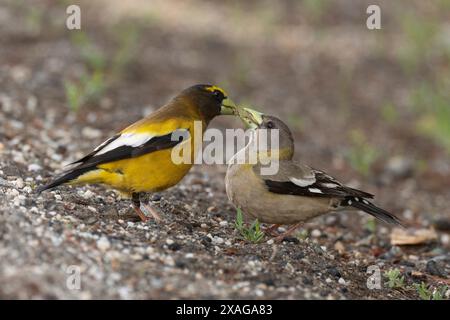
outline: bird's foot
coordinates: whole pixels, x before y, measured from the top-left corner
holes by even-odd
[[[285,238],[289,236],[303,224],[304,223],[300,222],[290,226],[287,231],[277,236],[272,240],[277,243],[281,243]]]
[[[156,222],[158,222],[162,221],[162,218],[161,218],[157,208],[153,207],[150,203],[145,203],[144,206],[146,209],[152,216]]]
[[[141,207],[133,206],[135,205],[132,206],[134,210],[137,214],[138,215],[142,222],[147,222],[150,218],[146,216],[144,212],[139,208]]]

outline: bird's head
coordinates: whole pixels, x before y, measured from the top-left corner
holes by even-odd
[[[294,152],[294,140],[290,128],[281,120],[274,116],[264,114],[249,108],[241,108],[239,115],[245,124],[250,128],[255,129],[257,133],[265,131],[264,137],[268,137],[268,148],[281,159],[292,159]],[[276,145],[272,145],[273,141],[271,139],[273,130],[277,130],[278,140]],[[259,138],[262,135],[258,134]]]
[[[217,86],[202,84],[198,84],[190,87],[182,91],[176,98],[186,102],[191,107],[195,108],[203,117],[208,122],[218,115],[236,115],[236,107],[234,103],[228,96],[224,90]]]

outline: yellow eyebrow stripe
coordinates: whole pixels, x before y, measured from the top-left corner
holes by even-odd
[[[226,98],[227,96],[227,95],[225,91],[224,90],[217,86],[208,86],[210,87],[206,87],[206,91],[207,90],[211,92],[218,91],[222,93]]]

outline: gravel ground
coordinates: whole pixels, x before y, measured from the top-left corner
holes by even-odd
[[[363,79],[369,81],[370,89],[404,101],[400,93],[412,86],[407,74],[396,72],[389,51],[374,59],[368,54],[374,45],[369,38],[367,48],[351,46],[346,54],[338,57],[327,54],[330,48],[347,48],[346,37],[358,37],[358,33],[344,33],[340,39],[332,40],[333,28],[318,42],[284,42],[282,25],[272,33],[277,43],[267,43],[257,29],[248,29],[256,36],[243,46],[240,33],[233,29],[222,38],[215,34],[218,30],[198,36],[202,23],[184,31],[172,27],[179,15],[167,16],[166,24],[145,26],[138,51],[120,78],[105,90],[100,98],[76,111],[70,111],[64,91],[64,79],[72,79],[86,71],[82,56],[66,31],[58,29],[58,20],[45,18],[61,15],[62,7],[42,2],[35,9],[42,15],[37,28],[34,20],[16,28],[14,21],[27,18],[30,9],[8,2],[0,7],[0,33],[8,44],[0,49],[0,298],[112,299],[220,299],[419,299],[419,294],[412,284],[424,282],[432,290],[449,284],[450,210],[450,171],[448,155],[430,140],[411,131],[411,114],[400,107],[401,119],[395,126],[388,126],[375,116],[379,96],[357,85]],[[295,236],[277,245],[267,237],[259,244],[247,242],[234,228],[235,210],[227,200],[224,188],[225,166],[197,166],[175,187],[149,197],[163,212],[163,223],[139,222],[126,201],[121,201],[115,193],[100,186],[64,187],[38,195],[32,190],[119,129],[153,110],[181,88],[192,83],[225,81],[238,98],[256,103],[286,118],[298,114],[309,120],[294,127],[299,153],[306,154],[306,160],[354,185],[376,194],[379,204],[397,213],[414,229],[424,229],[434,233],[431,240],[401,247],[392,244],[390,227],[380,224],[372,231],[368,216],[345,212],[318,218],[305,225]],[[374,165],[372,175],[364,177],[346,164],[341,150],[349,147],[346,131],[349,123],[368,131],[372,144],[384,154]],[[352,102],[345,116],[332,119],[323,115],[333,109],[343,89],[335,85],[342,80],[332,71],[339,70],[346,58],[354,62],[354,73],[347,99]],[[382,273],[397,268],[404,277],[404,286],[389,289],[383,276],[381,289],[367,289],[369,266],[377,266]],[[96,21],[95,8],[88,7],[85,23],[98,29],[90,30],[102,51],[113,51],[115,45],[106,32],[111,24]],[[236,70],[224,71],[225,66],[234,63],[240,51],[253,56],[246,79],[236,78]],[[81,289],[70,289],[72,265],[80,271]],[[213,127],[237,126],[238,122],[222,119],[213,123]],[[430,165],[419,171],[410,159],[426,159]],[[306,35],[312,31],[301,25],[292,27],[293,32]],[[347,18],[337,6],[336,20]],[[290,51],[306,49],[301,58]],[[290,23],[289,10],[279,12]],[[362,105],[366,110],[364,114],[354,114]],[[381,66],[382,71],[374,71],[373,61]],[[279,109],[269,109],[278,101],[282,101]],[[211,65],[215,74],[225,74],[220,78],[211,75]],[[395,84],[395,92],[384,92]]]

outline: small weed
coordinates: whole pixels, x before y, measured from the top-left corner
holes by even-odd
[[[412,97],[412,102],[415,108],[420,115],[418,126],[419,130],[423,133],[434,139],[438,143],[450,154],[450,105],[448,93],[447,94],[445,88],[449,84],[443,80],[442,84],[432,88],[428,85],[423,85],[415,91]]]
[[[403,275],[402,277],[399,269],[389,269],[391,270],[385,272],[384,275],[388,280],[385,284],[390,288],[404,288],[405,284],[404,281],[405,279]]]
[[[370,175],[370,170],[373,164],[377,159],[379,155],[376,149],[375,149],[367,142],[366,138],[362,132],[358,130],[351,131],[351,138],[353,145],[350,150],[348,156],[349,161],[352,167],[361,174],[366,177]]]
[[[140,32],[139,26],[131,23],[124,26],[122,25],[114,29],[115,31],[117,45],[118,49],[113,56],[111,63],[111,73],[114,78],[119,78],[123,72],[126,66],[130,63],[132,59],[136,54],[138,46],[138,43]]]
[[[309,237],[309,233],[307,229],[303,229],[299,231],[296,235],[297,239],[301,240],[305,240]]]
[[[68,80],[65,81],[65,91],[68,103],[71,110],[75,112],[78,111],[81,106],[88,102],[99,98],[105,89],[104,77],[102,72],[98,71],[88,75],[83,75],[80,81],[76,82]]]
[[[256,220],[248,227],[246,226],[243,220],[243,215],[241,209],[238,208],[235,223],[235,227],[239,232],[242,237],[248,241],[253,243],[257,243],[261,242],[265,234],[261,231],[259,222],[260,221]]]
[[[377,221],[376,219],[371,217],[371,218],[368,219],[364,227],[367,230],[373,235],[375,235],[377,226]]]
[[[396,122],[398,118],[398,113],[395,106],[391,103],[387,103],[382,107],[381,111],[382,119],[388,123],[392,124]]]
[[[94,42],[86,33],[81,31],[72,33],[71,41],[78,50],[85,66],[86,70],[77,81],[69,80],[65,80],[65,90],[68,103],[71,110],[75,112],[79,110],[84,104],[95,101],[101,97],[103,93],[115,83],[120,77],[127,64],[130,62],[136,50],[139,36],[138,28],[135,24],[127,27],[122,26],[113,34],[117,35],[117,49],[110,59]]]
[[[438,32],[438,25],[431,19],[427,19],[420,17],[415,14],[410,13],[403,16],[402,21],[402,31],[406,39],[404,46],[399,49],[399,60],[405,71],[411,73],[415,72],[420,63],[424,62],[429,54],[436,45],[436,35]]]
[[[329,8],[330,6],[330,1],[326,0],[305,0],[303,3],[304,8],[308,14],[308,15],[312,17],[313,20],[317,21],[321,19]]]
[[[446,286],[441,286],[432,291],[430,287],[429,287],[423,282],[420,283],[422,284],[414,284],[414,286],[419,296],[422,300],[443,300],[448,287]]]

